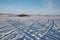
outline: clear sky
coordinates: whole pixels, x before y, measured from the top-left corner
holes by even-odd
[[[60,15],[60,0],[0,0],[0,13],[8,13],[19,14],[23,13],[30,14],[35,14],[48,15]]]

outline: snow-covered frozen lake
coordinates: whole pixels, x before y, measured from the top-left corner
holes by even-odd
[[[0,17],[0,40],[60,40],[60,16],[32,16],[30,17]]]

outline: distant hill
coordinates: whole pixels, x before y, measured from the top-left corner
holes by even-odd
[[[15,16],[17,15],[13,14],[8,14],[0,13],[0,16],[12,16],[10,17]]]
[[[29,17],[30,15],[25,14],[21,14],[16,16],[25,17]]]

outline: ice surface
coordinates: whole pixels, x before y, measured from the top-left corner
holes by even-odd
[[[30,17],[1,17],[0,20],[0,40],[60,40],[60,16],[47,16],[49,17],[43,16],[32,16]]]

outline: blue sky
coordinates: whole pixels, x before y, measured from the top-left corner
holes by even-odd
[[[30,14],[35,14],[48,15],[60,15],[60,0],[0,0],[0,13],[6,13],[19,14],[23,14],[21,13],[25,14],[23,13]]]

